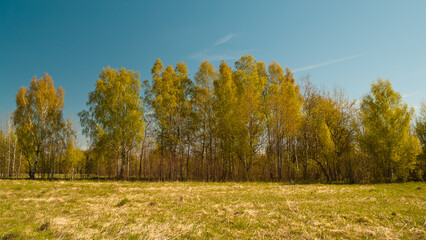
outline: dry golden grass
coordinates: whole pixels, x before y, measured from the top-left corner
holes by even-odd
[[[0,236],[4,239],[170,239],[244,239],[248,238],[261,239],[426,239],[426,183],[366,185],[286,185],[278,183],[189,183],[169,182],[164,183],[134,182],[46,181],[4,180],[0,182]]]

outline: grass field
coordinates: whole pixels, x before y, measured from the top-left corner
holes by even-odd
[[[248,238],[283,239],[426,239],[426,183],[413,183],[370,185],[285,185],[281,183],[237,183],[121,182],[1,180],[0,185],[0,236],[4,239],[173,239],[203,239],[207,238],[222,239],[244,239]]]

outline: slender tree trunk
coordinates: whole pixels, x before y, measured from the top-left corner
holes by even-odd
[[[8,166],[9,170],[8,168],[9,172],[8,170],[9,174],[8,173],[9,177],[10,178],[12,174],[10,173],[12,173],[11,170],[11,154],[10,139],[11,138],[10,135],[10,127],[9,128],[8,133],[9,134],[8,139],[8,162],[9,162]],[[9,120],[9,127],[10,126],[10,121]]]
[[[30,171],[30,179],[35,179],[36,168],[37,166],[39,151],[40,146],[38,143],[37,147],[35,159],[32,171]]]
[[[145,156],[145,151],[141,154],[143,154],[142,159],[142,169],[143,167],[142,174],[144,179],[148,178],[147,177],[147,167],[149,159],[149,158]]]
[[[125,148],[123,147],[121,151],[121,164],[120,168],[119,179],[122,180],[124,176],[125,159],[126,151],[125,153]]]
[[[183,161],[184,155],[184,150],[181,142],[180,151],[180,180],[183,181],[184,179],[183,171],[183,167],[184,163],[183,164],[184,159]]]
[[[130,169],[131,161],[130,154],[130,150],[126,153],[127,163],[127,180],[130,180]]]
[[[3,152],[3,162],[2,166],[3,168],[1,172],[2,177],[5,178],[7,174],[6,173],[7,168],[6,167],[6,161],[5,146],[2,144],[4,143],[0,143],[1,144],[3,145],[1,146],[0,147],[2,147],[2,149],[1,149]]]
[[[49,176],[50,174],[50,179],[53,179],[54,171],[54,162],[55,158],[54,160],[55,156],[54,151],[52,151],[52,146],[50,146],[50,172]]]
[[[189,180],[189,167],[190,153],[190,149],[191,143],[189,138],[189,134],[188,136],[188,148],[187,152],[186,167],[186,180]]]
[[[319,165],[321,168],[321,169],[325,175],[327,179],[327,182],[330,182],[330,177],[326,169],[317,158],[318,157],[314,156],[314,161],[316,161]]]
[[[208,166],[212,164],[212,139],[210,135],[209,137],[209,161],[208,159],[207,163],[206,174],[207,172],[206,181],[209,182],[210,180],[210,166]]]
[[[174,175],[175,175],[173,179],[176,180],[180,179],[179,178],[178,176],[179,174],[179,169],[178,164],[179,166],[179,160],[177,160],[177,150],[178,146],[176,144],[173,151],[173,156],[172,160],[174,168]]]
[[[120,172],[120,154],[121,153],[117,152],[116,159],[116,179],[119,180]]]
[[[281,143],[282,141],[279,137],[277,140],[277,156],[276,156],[278,163],[278,172],[277,170],[278,181],[282,181],[282,171],[283,159],[283,155],[281,149]]]
[[[163,180],[162,177],[163,160],[164,158],[164,147],[161,147],[161,155],[159,169],[159,180],[161,181]]]
[[[166,180],[170,181],[172,178],[172,151],[169,151],[168,158],[168,173],[167,177],[168,179]],[[170,147],[169,150],[171,150]]]
[[[180,159],[179,159],[180,164],[179,168],[180,172],[179,175],[180,173],[180,180],[183,181],[183,154],[184,156],[183,152],[182,145],[181,127],[179,126],[178,130],[179,146],[179,153]]]
[[[17,178],[20,178],[21,169],[22,163],[22,153],[20,150],[19,159],[19,164],[17,174]]]
[[[286,142],[286,149],[287,161],[288,167],[287,165],[288,173],[288,181],[293,182],[292,175],[292,158],[290,154],[291,154],[291,147],[289,139],[287,137]]]
[[[139,160],[139,166],[138,179],[141,180],[142,170],[142,166],[143,156],[144,148],[142,144],[140,159]]]
[[[203,134],[204,135],[203,138],[202,150],[201,157],[201,164],[200,169],[203,169],[204,165],[204,161],[205,149],[205,135]],[[202,179],[204,179],[204,174],[200,174],[202,175],[201,178]]]
[[[296,168],[297,175],[300,175],[298,174],[299,172],[299,165],[298,161],[297,148],[297,140],[293,140],[294,146],[294,153]]]
[[[250,152],[249,163],[247,171],[247,176],[249,181],[253,181],[253,162],[254,148],[252,139],[254,138],[250,138]]]
[[[305,162],[303,168],[304,166],[303,172],[304,170],[303,176],[304,174],[304,180],[307,180],[307,175],[308,161],[309,157],[308,153],[309,145],[307,145],[305,149],[305,154],[306,154],[305,158]]]
[[[16,177],[15,164],[16,166],[16,142],[14,143],[13,154],[12,169],[12,177]]]
[[[228,161],[229,161],[228,164],[229,166],[227,179],[229,180],[233,178],[233,156],[231,151],[230,149],[232,148],[230,148]]]
[[[149,172],[150,180],[154,179],[153,178],[153,169],[152,171],[153,167],[153,163],[152,154],[149,154],[148,152],[148,156],[147,160],[149,161]]]
[[[100,173],[99,164],[99,160],[98,158],[96,162],[97,166],[97,178],[99,182]]]

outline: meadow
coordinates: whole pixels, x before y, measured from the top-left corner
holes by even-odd
[[[426,182],[362,185],[325,185],[321,184],[293,185],[278,183],[252,183],[150,182],[135,182],[57,181],[0,180],[0,238],[5,239],[426,239]]]

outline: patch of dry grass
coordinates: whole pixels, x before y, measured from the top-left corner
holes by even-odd
[[[271,239],[337,239],[426,239],[426,183],[366,185],[286,185],[278,183],[228,183],[130,182],[48,181],[2,180],[0,184],[0,236],[4,239],[171,239],[178,238],[203,239],[207,238],[224,239],[260,238]]]

